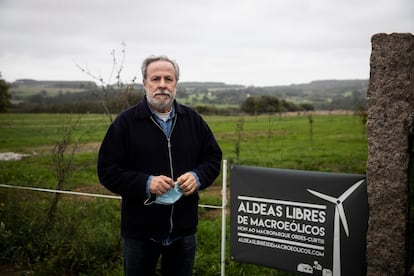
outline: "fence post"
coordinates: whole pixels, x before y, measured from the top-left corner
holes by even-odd
[[[226,216],[227,196],[227,191],[226,193],[227,185],[227,160],[223,160],[223,170],[222,191],[222,224],[221,251],[221,276],[225,276],[225,265],[226,239]]]
[[[394,33],[389,35],[385,34],[377,34],[372,37],[372,52],[370,60],[370,80],[367,95],[368,112],[367,131],[368,144],[367,181],[368,199],[370,211],[367,238],[367,275],[407,275],[407,247],[409,204],[409,184],[408,179],[409,155],[409,146],[408,121],[414,110],[414,36],[410,34],[400,34]]]

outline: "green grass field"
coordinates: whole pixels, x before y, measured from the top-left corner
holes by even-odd
[[[236,163],[246,165],[269,167],[352,173],[364,173],[367,156],[367,144],[365,132],[365,127],[358,116],[348,115],[340,115],[330,116],[320,115],[306,116],[294,116],[265,115],[240,117],[232,116],[205,116],[223,151],[223,158],[228,160],[229,164]],[[1,162],[0,182],[9,183],[11,177],[20,184],[33,185],[33,183],[25,183],[28,179],[27,172],[39,172],[44,163],[45,171],[38,175],[34,173],[33,177],[45,180],[44,184],[53,183],[54,175],[46,165],[51,162],[50,157],[50,152],[68,130],[72,131],[72,144],[68,147],[76,147],[75,161],[74,165],[76,171],[68,181],[71,186],[80,186],[96,184],[97,180],[94,168],[99,144],[103,137],[109,124],[109,120],[104,115],[86,114],[81,115],[59,114],[0,114],[0,152],[14,152],[32,155],[18,162]],[[24,172],[27,177],[20,177]],[[239,149],[236,154],[236,144]],[[34,178],[36,184],[40,182]]]
[[[79,198],[72,196],[61,197],[56,214],[56,225],[48,231],[50,246],[46,249],[38,245],[46,243],[40,238],[29,238],[42,229],[41,221],[47,221],[45,215],[54,195],[0,188],[0,245],[0,275],[2,264],[11,269],[36,271],[62,269],[62,273],[97,275],[120,275],[121,267],[119,232],[119,204],[116,200]],[[360,117],[352,115],[299,115],[281,116],[275,114],[256,116],[204,116],[214,133],[223,151],[223,157],[230,165],[235,163],[244,165],[307,170],[364,174],[367,157],[367,142],[364,125]],[[30,155],[18,161],[0,161],[0,183],[5,184],[47,188],[56,188],[56,169],[51,153],[55,145],[61,142],[65,134],[71,133],[67,151],[76,150],[70,170],[65,180],[63,189],[99,193],[107,192],[99,185],[96,173],[97,150],[109,124],[108,118],[103,115],[89,114],[0,114],[0,153],[9,152],[23,153]],[[194,275],[220,275],[220,212],[200,208],[199,241]],[[291,275],[274,269],[230,262],[227,250],[226,275]],[[220,205],[221,175],[210,189],[201,193],[201,204]],[[65,253],[58,251],[58,244],[66,249]],[[51,258],[59,254],[65,254],[61,259]],[[80,236],[78,243],[73,240]],[[19,228],[18,234],[13,227]]]

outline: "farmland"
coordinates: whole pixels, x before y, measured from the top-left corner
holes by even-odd
[[[50,223],[51,203],[57,196],[48,194],[0,188],[0,272],[8,270],[26,270],[46,273],[59,270],[61,274],[72,273],[119,275],[122,270],[119,233],[119,201],[113,200],[66,196],[59,198],[59,205],[53,214],[53,223]],[[257,116],[205,116],[223,151],[223,157],[231,164],[332,172],[355,173],[365,173],[365,165],[367,158],[367,143],[363,118],[352,114],[336,114],[298,113],[286,115],[277,113]],[[91,114],[0,114],[0,152],[13,152],[29,155],[21,160],[9,161],[0,161],[0,183],[5,184],[55,189],[57,180],[56,146],[65,143],[66,150],[60,160],[68,165],[62,189],[67,190],[109,194],[98,182],[96,171],[97,150],[109,124],[108,118],[103,115]],[[218,212],[201,208],[195,271],[194,275],[218,275],[220,268],[220,220]],[[277,270],[233,262],[229,260],[227,251],[226,271],[228,275],[290,275]],[[201,204],[220,205],[221,175],[209,190],[201,192]],[[228,188],[231,193],[231,182]]]
[[[204,116],[205,120],[209,123],[223,151],[223,157],[231,162],[237,158],[238,164],[300,169],[316,169],[326,171],[335,171],[363,173],[367,154],[365,130],[361,117],[354,115],[317,115],[309,113],[307,114],[291,114],[287,117],[276,114],[253,116]],[[77,115],[63,114],[0,114],[0,144],[1,152],[11,151],[44,156],[56,143],[60,139],[64,131],[71,128],[73,132],[72,137],[81,155],[88,151],[96,152],[97,143],[101,141],[109,124],[109,120],[104,115],[88,114]],[[240,146],[240,152],[236,157],[235,146],[237,142]],[[237,124],[242,124],[238,131]]]

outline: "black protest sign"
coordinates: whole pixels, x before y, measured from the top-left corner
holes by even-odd
[[[230,252],[232,260],[277,268],[286,271],[307,275],[321,275],[325,276],[334,275],[364,275],[366,271],[365,259],[366,237],[368,218],[368,207],[365,176],[357,174],[330,173],[240,166],[232,166],[230,182],[231,195]]]

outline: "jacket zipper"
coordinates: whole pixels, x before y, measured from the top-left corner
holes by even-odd
[[[151,119],[155,124],[162,132],[166,136],[167,142],[168,152],[169,158],[169,162],[170,168],[171,178],[174,179],[174,172],[172,162],[171,142],[171,140],[170,138],[175,126],[177,120],[177,116],[175,114],[174,120],[172,124],[171,129],[169,135],[166,134],[162,128],[155,120],[152,116],[150,117]],[[170,228],[169,233],[172,233],[173,227],[173,218],[174,208],[174,204],[173,204],[171,209],[170,216]]]
[[[171,144],[170,137],[167,137],[168,144],[168,148],[170,163],[171,178],[174,180],[173,170],[172,161]],[[173,219],[174,207],[174,203],[171,208],[170,215],[170,227],[169,232],[171,235],[173,228]],[[172,128],[171,130],[170,134],[172,132]],[[172,127],[173,129],[173,126]]]

